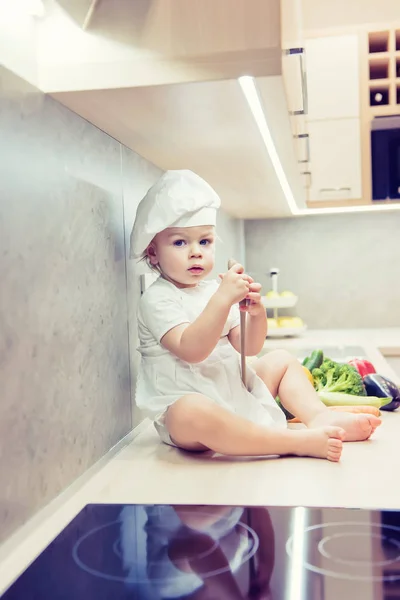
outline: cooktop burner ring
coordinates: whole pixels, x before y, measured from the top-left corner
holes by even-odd
[[[216,550],[218,546],[218,542],[214,540],[214,542],[209,549],[203,552],[198,554],[196,557],[198,560],[206,558]],[[115,540],[115,541],[112,547],[113,551],[118,558],[123,559],[121,547],[120,549],[120,545],[121,539],[120,537]],[[153,564],[157,564],[156,563],[149,561],[147,561],[147,565]]]
[[[81,569],[90,575],[110,581],[121,582],[128,584],[146,583],[148,580],[129,574],[122,576],[103,572],[85,563],[80,554],[80,549],[84,542],[103,529],[121,524],[121,520],[119,519],[106,523],[89,531],[76,541],[72,549],[72,557],[76,565]],[[241,528],[248,535],[251,542],[248,552],[242,557],[241,566],[249,561],[256,553],[259,547],[259,540],[258,536],[253,529],[243,522],[239,521],[236,526]],[[214,577],[223,573],[230,571],[230,566],[228,566],[205,573],[201,573],[203,578],[207,578]],[[111,545],[112,552],[121,559],[122,555],[120,548],[120,536],[118,536]],[[208,555],[214,551],[218,544],[216,541],[209,550],[199,556],[203,557]],[[150,579],[155,583],[163,583],[165,578],[158,579],[153,577]],[[156,561],[152,563],[146,562],[147,565],[151,564],[156,565]],[[204,516],[209,516],[209,513],[204,512]]]
[[[368,527],[369,532],[358,532],[350,529],[349,531],[335,534],[327,535],[317,543],[317,547],[320,554],[327,559],[340,564],[370,568],[377,567],[386,567],[399,561],[400,559],[400,552],[393,558],[383,561],[369,562],[355,561],[333,557],[328,554],[324,547],[334,536],[343,538],[356,535],[363,536],[368,536],[369,539],[374,538],[381,540],[385,540],[393,544],[396,548],[400,549],[400,541],[393,538],[393,531],[400,537],[400,527],[388,525],[383,525],[374,523],[349,521],[347,522],[330,522],[313,525],[305,528],[303,532],[305,536],[318,529],[326,529],[330,527],[362,528]],[[347,580],[392,582],[400,579],[400,570],[398,575],[393,573],[380,575],[351,573],[338,571],[331,568],[323,568],[304,559],[302,564],[305,569],[321,575]],[[290,536],[286,543],[286,552],[292,559],[293,541],[295,536]],[[371,528],[379,529],[379,533],[371,533]],[[388,533],[385,536],[385,532],[392,532],[392,536]]]
[[[328,559],[341,564],[347,564],[357,566],[374,567],[383,567],[388,566],[399,560],[400,560],[400,552],[395,558],[379,561],[365,561],[348,559],[344,559],[331,555],[325,548],[326,544],[335,539],[347,537],[350,535],[353,537],[366,537],[368,540],[375,539],[381,540],[386,539],[400,550],[400,542],[392,538],[388,538],[379,534],[355,532],[347,533],[343,532],[327,536],[318,543],[318,549],[321,555]]]

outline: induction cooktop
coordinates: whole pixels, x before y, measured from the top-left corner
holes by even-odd
[[[349,599],[378,600],[400,599],[400,512],[321,508],[287,507],[186,506],[180,505],[87,505],[2,596],[3,600],[151,600],[174,599],[209,600],[241,599],[272,600],[345,600]]]

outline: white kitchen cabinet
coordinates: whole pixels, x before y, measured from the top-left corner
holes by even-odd
[[[281,45],[283,50],[282,65],[282,74],[284,82],[288,110],[291,115],[301,116],[306,113],[307,108],[306,103],[306,88],[304,58],[304,45],[302,21],[302,13],[301,0],[280,0],[280,6],[281,28]],[[295,121],[292,125],[296,126]]]
[[[286,49],[298,47],[303,47],[304,34],[302,0],[280,0],[281,39],[281,43],[282,49]]]
[[[361,159],[360,136],[360,122],[358,118],[349,118],[347,119],[334,119],[309,122],[311,178],[309,201],[361,199]]]
[[[359,86],[359,62],[358,35],[342,35],[310,39],[305,42],[308,103],[308,121],[323,119],[358,117],[360,113]]]
[[[110,2],[92,0],[91,5],[95,13],[87,31],[83,31],[76,24],[77,8],[89,0],[51,2],[52,8],[46,18],[38,21],[37,44],[39,79],[42,90],[48,93],[139,87],[200,81],[235,79],[243,75],[264,76],[281,74],[281,39],[280,0],[114,0]],[[69,11],[72,18],[65,14],[65,10]]]

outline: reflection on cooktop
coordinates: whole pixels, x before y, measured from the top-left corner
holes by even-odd
[[[30,566],[3,596],[4,600],[141,600],[185,599],[198,600],[250,599],[259,600],[343,600],[358,597],[368,600],[400,599],[400,512],[390,512],[320,508],[308,508],[156,505],[88,505]]]

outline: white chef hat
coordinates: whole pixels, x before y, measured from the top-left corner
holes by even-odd
[[[170,227],[189,227],[209,225],[215,225],[217,211],[220,205],[220,198],[210,185],[199,176],[189,170],[171,170],[164,173],[160,178],[148,191],[139,204],[130,238],[130,258],[140,258],[156,234]]]

